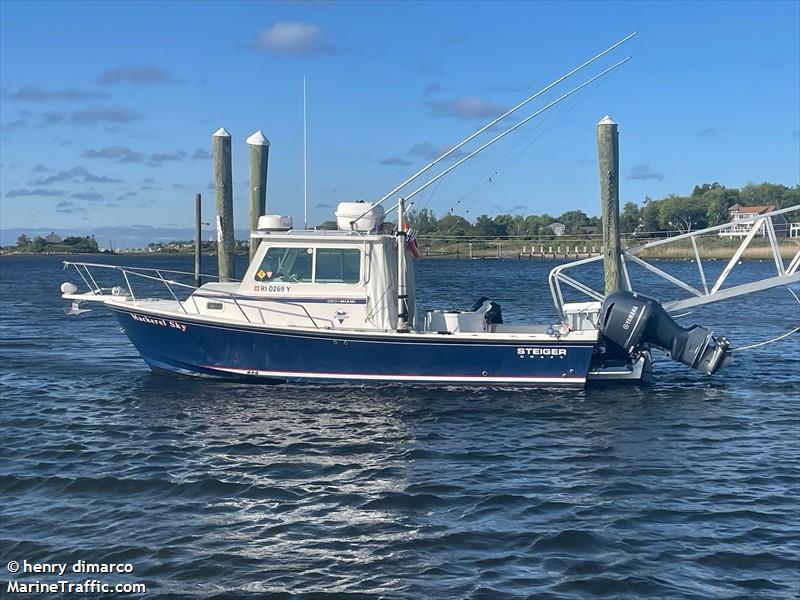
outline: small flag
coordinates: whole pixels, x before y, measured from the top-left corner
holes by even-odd
[[[421,255],[415,232],[406,224],[406,247],[413,257],[417,259],[421,258]]]

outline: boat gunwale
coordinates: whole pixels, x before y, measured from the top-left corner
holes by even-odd
[[[229,330],[235,329],[264,334],[329,338],[341,338],[388,343],[401,342],[438,345],[442,344],[483,345],[492,346],[514,344],[525,344],[594,347],[598,341],[598,335],[588,339],[566,339],[566,336],[555,337],[548,334],[473,332],[444,333],[412,331],[408,332],[321,328],[314,328],[288,325],[284,326],[213,319],[204,315],[161,310],[156,308],[145,308],[139,305],[127,306],[115,298],[108,298],[103,301],[103,305],[115,311],[131,314],[140,313],[146,316],[154,316],[179,321],[186,321],[199,325]],[[591,332],[587,331],[573,331],[572,334],[586,334]],[[169,302],[164,300],[156,300],[160,302]]]

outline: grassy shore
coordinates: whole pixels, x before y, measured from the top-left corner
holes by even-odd
[[[636,254],[643,258],[668,259],[675,259],[694,258],[694,252],[690,240],[655,247]],[[703,239],[698,240],[698,251],[702,259],[729,259],[739,244],[735,241]],[[742,259],[765,259],[772,258],[772,251],[765,239],[753,240],[743,254]],[[791,239],[784,239],[779,242],[780,255],[785,259],[793,258],[800,247],[800,237]]]
[[[534,250],[533,259],[541,258],[540,251],[544,247],[545,258],[573,258],[599,255],[600,245],[599,240],[560,242],[556,240],[541,241],[533,240],[502,240],[473,242],[470,250],[470,242],[438,243],[427,243],[422,239],[421,247],[422,255],[431,258],[505,258],[516,258],[525,250],[524,258],[528,258],[532,247]],[[730,258],[739,245],[739,240],[720,239],[708,237],[698,239],[698,250],[702,259],[724,260]],[[686,240],[654,247],[636,254],[642,258],[665,259],[694,259],[694,252],[690,240]],[[773,257],[766,239],[757,239],[752,241],[742,258],[747,259],[763,259]],[[781,255],[785,260],[794,257],[800,247],[800,238],[780,239],[779,246]],[[632,239],[623,241],[623,248],[629,248],[644,243]]]

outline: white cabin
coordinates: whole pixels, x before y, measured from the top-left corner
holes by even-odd
[[[193,293],[185,302],[191,309],[206,315],[267,325],[338,329],[392,331],[398,326],[397,275],[397,241],[394,235],[356,231],[301,230],[277,232],[260,230],[251,235],[260,242],[257,252],[241,282],[231,283],[207,283]],[[414,326],[414,292],[413,261],[405,260],[410,328]]]

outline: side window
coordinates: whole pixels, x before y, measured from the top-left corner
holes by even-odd
[[[270,247],[267,251],[258,270],[255,274],[255,280],[265,282],[312,282],[312,268],[313,248],[290,248]]]
[[[340,283],[352,284],[360,282],[361,251],[356,249],[319,248],[316,251],[316,266],[315,281],[319,283]]]

